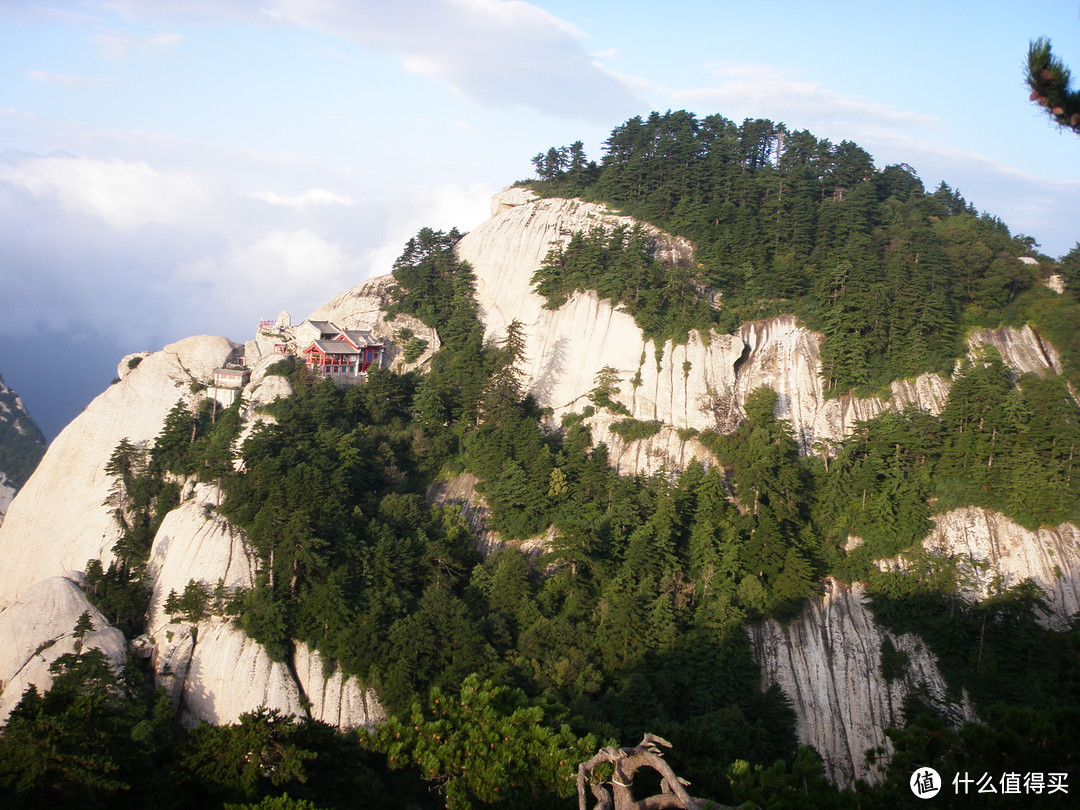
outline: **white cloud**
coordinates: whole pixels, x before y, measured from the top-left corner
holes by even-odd
[[[34,69],[27,71],[27,77],[36,82],[56,85],[71,89],[81,90],[92,89],[103,89],[116,83],[109,79],[79,75],[59,74]]]
[[[229,324],[236,328],[245,328],[239,322],[246,312],[253,329],[255,319],[261,315],[278,313],[282,308],[294,309],[298,317],[302,317],[359,280],[359,262],[335,243],[306,228],[270,230],[247,244],[235,245],[220,253],[205,256],[177,268],[169,285],[187,299],[190,305],[198,305],[203,311],[202,316],[219,324]]]
[[[817,132],[827,129],[844,129],[852,139],[870,128],[939,129],[941,123],[932,116],[902,110],[886,104],[871,102],[838,93],[816,82],[801,80],[788,71],[772,65],[716,63],[709,68],[722,80],[719,86],[677,90],[671,93],[670,98],[675,105],[730,111],[735,117],[752,116],[787,122],[793,126]]]
[[[448,85],[455,92],[476,103],[495,107],[522,106],[566,117],[608,122],[636,110],[639,103],[633,88],[609,71],[602,70],[584,48],[585,36],[571,24],[536,6],[521,0],[411,0],[407,3],[389,3],[384,0],[268,0],[259,6],[240,0],[164,0],[150,4],[126,0],[113,0],[107,8],[139,21],[180,20],[203,22],[222,19],[256,25],[288,24],[318,29],[397,56],[406,70]]]
[[[155,51],[166,50],[179,44],[183,38],[180,33],[159,33],[141,36],[122,30],[112,30],[95,35],[94,39],[101,48],[102,54],[106,59],[128,59],[135,55],[144,57]]]
[[[210,333],[243,339],[259,316],[287,309],[301,318],[365,278],[389,272],[406,241],[424,226],[467,229],[486,219],[493,187],[482,183],[384,188],[374,194],[363,176],[291,156],[216,147],[137,132],[79,131],[81,140],[67,141],[70,148],[108,148],[141,156],[135,159],[33,155],[9,151],[0,156],[0,243],[5,247],[0,269],[4,316],[0,334],[18,336],[36,329],[66,333],[78,324],[128,351],[159,346],[190,334]],[[246,193],[241,189],[264,188],[268,178],[283,191]]]
[[[290,197],[283,196],[273,192],[250,192],[247,196],[275,205],[298,209],[302,209],[312,205],[335,204],[351,207],[357,205],[357,201],[353,197],[324,189],[311,189],[301,194]]]
[[[177,225],[203,220],[212,215],[207,209],[209,190],[205,181],[189,172],[153,169],[142,161],[104,160],[64,157],[47,157],[0,165],[0,179],[20,185],[36,198],[55,200],[63,210],[93,215],[115,229],[127,229],[150,222],[162,222]]]
[[[599,69],[582,47],[583,35],[568,23],[531,4],[514,0],[424,0],[392,6],[370,0],[366,2],[284,0],[279,4],[287,20],[344,34],[358,43],[397,54],[408,71],[446,83],[458,94],[475,102],[492,106],[523,105],[564,116],[609,119],[637,105],[635,95],[618,79]]]

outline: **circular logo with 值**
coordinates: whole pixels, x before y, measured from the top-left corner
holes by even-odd
[[[912,775],[909,782],[912,791],[918,798],[927,799],[937,795],[942,786],[941,778],[937,771],[932,768],[926,767],[922,767],[915,770]]]

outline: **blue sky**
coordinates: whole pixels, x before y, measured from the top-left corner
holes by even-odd
[[[1080,239],[1080,137],[1056,130],[1028,100],[1020,71],[1030,39],[1049,35],[1057,53],[1080,72],[1080,4],[1075,0],[786,2],[635,2],[460,0],[63,0],[35,2],[0,0],[0,374],[18,391],[50,438],[108,383],[121,356],[203,332],[247,340],[259,318],[287,309],[296,320],[357,281],[387,272],[406,239],[422,226],[471,228],[486,218],[491,193],[530,174],[533,154],[580,139],[595,159],[612,128],[633,115],[679,108],[731,118],[766,117],[835,141],[852,140],[871,152],[879,166],[906,161],[932,189],[943,179],[978,207],[1039,242],[1044,253],[1060,257]],[[62,373],[45,373],[38,358],[44,345]]]

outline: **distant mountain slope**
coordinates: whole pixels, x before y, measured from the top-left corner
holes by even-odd
[[[0,523],[16,492],[29,477],[44,454],[46,447],[46,440],[41,430],[31,418],[17,394],[5,385],[0,375]]]

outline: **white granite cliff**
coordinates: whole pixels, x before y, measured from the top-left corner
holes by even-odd
[[[913,635],[895,636],[877,625],[865,605],[863,586],[845,587],[829,581],[826,596],[808,602],[797,618],[784,626],[771,620],[748,629],[765,685],[776,682],[791,701],[796,714],[796,732],[800,741],[812,745],[822,756],[831,779],[846,785],[857,779],[873,780],[877,774],[866,762],[865,750],[880,747],[891,750],[883,729],[901,722],[903,700],[914,688],[925,687],[927,696],[948,716],[958,720],[975,718],[974,708],[965,702],[950,702],[941,673],[925,645]],[[970,562],[976,581],[962,596],[972,601],[986,598],[996,586],[1011,587],[1030,577],[1045,593],[1049,614],[1038,616],[1047,627],[1065,630],[1070,617],[1080,611],[1080,528],[1067,524],[1032,532],[1000,514],[976,507],[965,507],[934,517],[935,526],[921,544],[924,548],[949,557],[959,556]],[[889,683],[880,673],[881,643],[886,637],[909,659],[904,676]]]
[[[239,356],[239,346],[225,338],[204,336],[186,339],[155,352],[125,357],[119,367],[120,380],[92,402],[54,441],[41,464],[16,498],[0,533],[0,555],[9,563],[0,583],[0,723],[31,682],[44,691],[51,682],[47,667],[58,656],[73,649],[72,629],[83,610],[91,610],[98,631],[86,643],[101,647],[118,666],[125,657],[124,637],[91,607],[77,585],[89,559],[100,559],[107,568],[119,533],[106,501],[112,482],[103,470],[116,445],[125,437],[139,446],[149,446],[178,398],[190,402],[206,394],[192,390],[211,381],[214,369]],[[185,487],[185,501],[165,517],[154,540],[148,565],[153,591],[149,621],[149,642],[138,645],[141,652],[151,656],[160,683],[172,694],[186,721],[232,722],[241,714],[264,705],[295,714],[306,714],[344,726],[371,724],[384,716],[373,694],[335,672],[325,673],[317,652],[299,646],[292,662],[274,663],[259,645],[223,619],[207,619],[195,624],[171,623],[161,608],[171,589],[180,593],[191,579],[212,588],[221,579],[227,587],[251,587],[256,569],[244,534],[210,509],[220,496],[212,486]],[[249,425],[262,418],[255,410],[259,404],[290,393],[287,382],[280,377],[263,378],[262,371],[274,358],[262,358],[245,395]],[[129,368],[131,357],[142,359]]]
[[[118,442],[125,437],[136,444],[147,444],[159,433],[167,414],[180,398],[192,402],[191,383],[210,380],[214,368],[223,364],[236,351],[236,345],[222,337],[191,337],[144,357],[135,368],[128,368],[127,357],[119,366],[120,381],[98,396],[53,442],[36,471],[13,502],[0,532],[0,548],[8,567],[0,583],[0,610],[16,599],[27,588],[45,578],[85,569],[88,559],[100,558],[105,566],[113,559],[111,549],[119,535],[115,522],[105,502],[113,482],[103,469]]]
[[[1049,612],[1042,620],[1051,629],[1064,630],[1070,618],[1080,612],[1080,529],[1070,524],[1028,530],[1003,515],[976,507],[964,507],[935,517],[935,527],[922,543],[925,548],[949,557],[956,556],[981,564],[972,566],[976,582],[963,596],[974,601],[986,598],[994,587],[1012,587],[1024,579],[1030,579],[1043,590]]]
[[[847,587],[829,579],[826,596],[809,602],[796,618],[784,626],[772,619],[748,629],[765,685],[776,682],[790,699],[796,715],[796,733],[800,742],[811,745],[822,755],[828,776],[840,784],[852,784],[857,778],[872,782],[878,774],[867,761],[866,751],[881,747],[891,750],[883,729],[902,724],[904,699],[914,690],[925,686],[927,698],[948,716],[958,720],[975,718],[970,705],[951,703],[935,659],[918,637],[908,634],[897,636],[878,626],[866,606],[862,585]],[[886,637],[907,658],[903,674],[890,682],[880,673],[881,647]]]
[[[544,300],[533,291],[531,279],[552,246],[567,242],[574,232],[633,222],[600,205],[564,199],[536,199],[528,190],[514,188],[495,195],[491,218],[465,235],[457,247],[458,256],[472,265],[477,278],[477,297],[488,337],[501,339],[515,318],[524,324],[526,379],[539,404],[553,408],[556,416],[584,408],[599,371],[610,365],[620,376],[619,399],[638,420],[660,420],[665,427],[656,437],[627,447],[607,430],[612,420],[599,415],[591,420],[595,439],[607,442],[619,471],[654,472],[662,467],[677,468],[701,448],[684,446],[673,434],[680,429],[732,429],[741,417],[746,395],[759,386],[773,387],[779,394],[777,417],[789,420],[803,452],[810,452],[818,442],[839,441],[850,432],[856,421],[868,419],[889,408],[900,409],[910,404],[933,413],[941,412],[950,383],[934,373],[892,383],[890,398],[825,397],[820,370],[820,336],[785,316],[743,325],[734,335],[692,333],[686,345],[665,344],[660,352],[642,334],[631,316],[591,292],[575,294],[558,311],[543,308]],[[1029,329],[981,330],[970,338],[972,347],[988,343],[998,348],[1006,362],[1019,372],[1061,369],[1054,350]],[[692,263],[692,248],[686,242],[652,229],[666,261]],[[640,385],[630,383],[640,374]]]
[[[122,666],[126,656],[126,644],[122,632],[109,625],[105,617],[89,603],[75,579],[54,575],[37,582],[0,613],[0,725],[4,722],[29,686],[34,685],[43,693],[53,681],[48,668],[59,656],[75,652],[79,643],[74,634],[75,623],[83,612],[89,612],[93,629],[82,638],[82,649],[100,649],[115,667]]]

